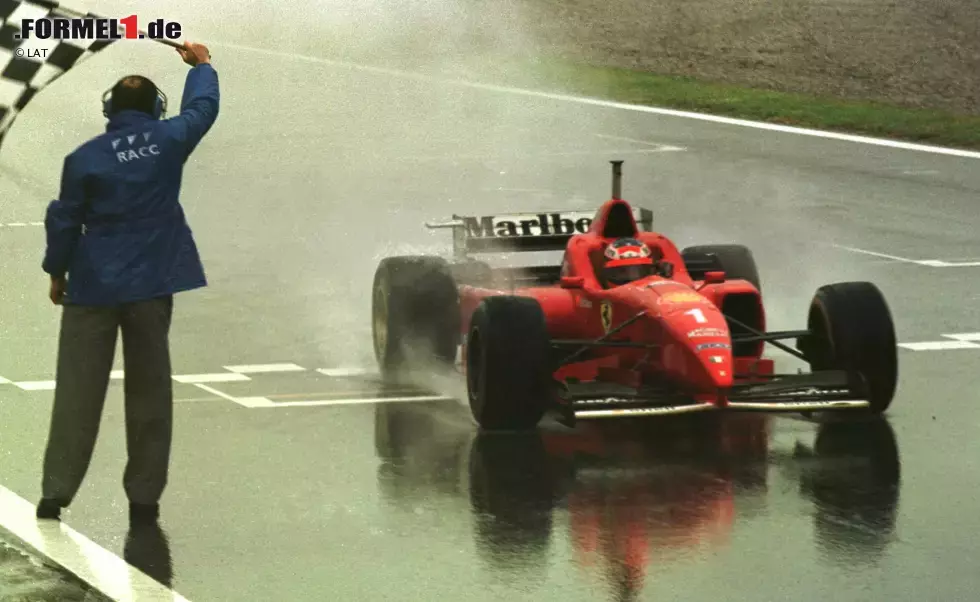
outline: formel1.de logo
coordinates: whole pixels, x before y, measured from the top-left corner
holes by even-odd
[[[181,37],[181,24],[160,18],[149,21],[146,25],[146,31],[141,30],[138,21],[136,14],[120,19],[95,17],[73,18],[26,18],[21,20],[21,32],[13,35],[16,40],[38,39],[43,40],[88,40],[109,41],[127,39],[175,40]]]

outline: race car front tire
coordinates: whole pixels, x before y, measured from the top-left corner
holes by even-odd
[[[860,375],[870,406],[870,414],[880,414],[888,409],[896,392],[898,373],[897,344],[891,312],[881,291],[871,282],[845,282],[822,286],[815,293],[809,310],[807,324],[809,335],[801,339],[798,346],[814,370],[841,370]]]
[[[424,366],[426,361],[434,361],[436,365],[451,365],[456,359],[459,341],[459,303],[458,290],[447,261],[440,257],[426,256],[401,256],[382,259],[376,271],[372,293],[372,334],[375,356],[382,374],[395,374],[413,367]]]
[[[472,316],[466,350],[466,368],[469,405],[474,418],[481,428],[488,431],[517,431],[531,429],[537,425],[547,408],[551,384],[550,355],[550,341],[542,308],[535,299],[515,296],[493,296],[483,300]]]

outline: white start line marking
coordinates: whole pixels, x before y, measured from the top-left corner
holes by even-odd
[[[121,558],[95,543],[63,522],[36,519],[34,505],[0,485],[0,526],[53,562],[63,567],[94,588],[114,600],[137,600],[151,602],[189,602],[186,598],[156,581]]]
[[[899,346],[906,349],[914,351],[932,351],[945,350],[968,349],[980,349],[980,345],[974,343],[963,341],[932,341],[900,344]]]
[[[173,376],[173,380],[186,384],[232,382],[247,381],[251,380],[247,375],[233,372],[215,373],[182,375],[177,375]]]
[[[36,227],[44,225],[44,222],[31,221],[33,222],[16,222],[0,223],[0,228],[8,227],[11,228],[19,228],[31,226]]]
[[[194,383],[194,386],[204,391],[233,403],[247,407],[252,407],[243,401],[246,398],[239,398],[228,394],[202,383]]]
[[[263,396],[233,396],[210,385],[231,382],[255,382],[249,375],[313,372],[334,378],[378,375],[377,369],[353,366],[349,367],[323,368],[313,371],[294,363],[276,363],[270,364],[233,365],[222,367],[228,372],[173,375],[174,381],[196,387],[213,398],[219,398],[247,408],[326,406],[404,402],[442,401],[456,399],[448,396],[420,393],[416,395],[409,395],[380,397],[377,392],[369,392],[349,391],[340,393],[341,397],[330,399],[297,400],[277,402]],[[10,384],[26,391],[53,391],[57,384],[54,380],[38,381],[13,381],[0,376],[0,385]],[[125,372],[121,370],[113,370],[110,377],[113,381],[125,379]],[[374,394],[368,397],[357,397],[363,393]],[[310,397],[324,393],[310,393]],[[208,398],[198,398],[193,401],[201,401]]]
[[[318,369],[317,372],[326,376],[335,377],[364,376],[376,375],[377,371],[376,370],[357,367],[342,368]]]
[[[929,341],[910,343],[900,343],[899,347],[914,351],[930,351],[949,350],[972,349],[980,349],[980,332],[967,333],[947,334],[940,335],[948,340]]]
[[[276,363],[270,364],[236,365],[222,366],[226,372],[172,375],[173,380],[183,384],[196,385],[213,383],[236,382],[242,382],[254,380],[248,375],[263,374],[279,374],[303,372],[315,372],[329,377],[340,378],[356,376],[376,376],[380,373],[375,369],[363,367],[347,367],[325,368],[311,370],[294,363]],[[26,391],[40,391],[53,390],[55,386],[55,380],[23,381],[13,380],[0,376],[0,385],[11,384]],[[125,380],[125,370],[111,370],[110,379],[116,381]]]
[[[19,388],[29,391],[55,390],[55,381],[51,380],[52,381],[30,381],[14,382],[13,384]]]
[[[251,408],[271,408],[344,405],[369,404],[434,401],[453,401],[457,398],[440,395],[419,395],[415,396],[389,397],[359,398],[316,400],[303,400],[283,402],[274,402],[266,398],[253,397],[249,398],[239,398],[236,402]]]
[[[275,372],[288,372],[305,371],[306,369],[298,365],[290,363],[282,363],[278,364],[243,365],[231,366],[224,366],[223,368],[232,372],[243,374],[274,373]]]
[[[236,365],[224,366],[225,372],[178,375],[173,376],[173,381],[195,386],[210,393],[247,407],[266,407],[270,404],[278,406],[287,404],[273,402],[263,397],[236,398],[225,394],[205,385],[229,382],[244,382],[254,380],[248,375],[309,372],[309,369],[294,363],[276,363],[270,364]],[[980,349],[980,332],[942,334],[943,340],[899,343],[898,347],[913,351],[932,351],[970,349]],[[373,368],[352,366],[347,367],[323,368],[312,370],[317,373],[332,378],[345,378],[361,376],[378,376],[379,372]],[[56,384],[54,380],[31,381],[17,381],[0,376],[0,385],[12,385],[25,391],[53,391]],[[340,403],[334,400],[324,400],[313,402],[288,402],[293,405],[324,405]],[[113,370],[110,376],[111,380],[119,381],[125,378],[124,370]],[[370,400],[361,400],[362,403],[370,403]],[[393,398],[379,398],[387,401]]]
[[[221,383],[254,381],[249,375],[309,372],[307,368],[294,363],[238,365],[223,366],[228,372],[174,375],[173,381],[194,386],[212,395],[249,408],[315,406],[380,403],[407,401],[432,401],[453,399],[442,395],[423,395],[400,397],[379,397],[277,402],[261,396],[235,397],[207,385]],[[930,351],[975,350],[980,349],[980,332],[942,334],[942,340],[899,343],[897,347],[912,351]],[[380,373],[375,369],[362,367],[317,368],[315,372],[331,378],[342,378],[362,376],[376,376]],[[55,380],[33,381],[16,381],[0,376],[0,385],[12,385],[24,391],[54,391],[56,384]],[[111,380],[122,380],[125,376],[124,370],[114,370],[111,374]]]
[[[974,332],[972,333],[950,334],[941,335],[942,336],[955,339],[962,341],[976,341],[980,342],[980,332]]]

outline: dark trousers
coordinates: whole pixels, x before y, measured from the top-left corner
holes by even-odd
[[[173,402],[169,336],[173,307],[172,295],[161,298],[114,306],[64,306],[60,329],[54,404],[43,469],[42,497],[59,500],[65,507],[74,499],[88,469],[98,433],[113,362],[118,334],[121,329],[123,347],[126,432],[128,459],[123,478],[124,487],[130,503],[157,504],[167,483],[172,433]]]

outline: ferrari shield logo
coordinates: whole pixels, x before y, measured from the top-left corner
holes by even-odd
[[[613,313],[612,304],[608,301],[603,301],[600,307],[600,315],[603,328],[607,333],[611,329]]]

